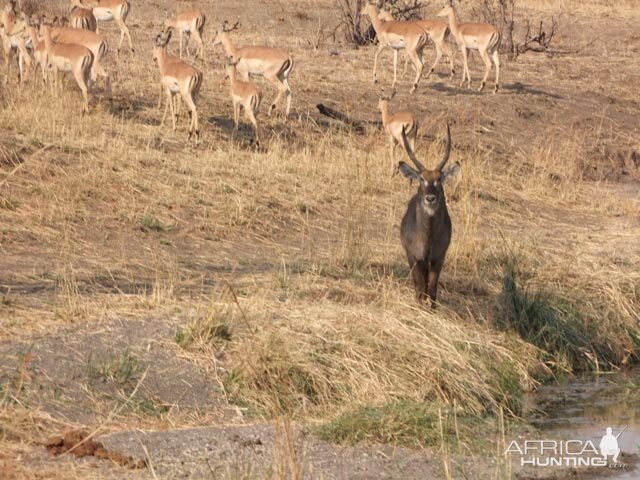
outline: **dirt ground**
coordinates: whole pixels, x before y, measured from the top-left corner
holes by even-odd
[[[0,435],[14,447],[0,454],[0,478],[269,478],[301,467],[305,479],[445,478],[442,451],[369,444],[346,448],[318,440],[305,425],[293,425],[289,445],[280,445],[278,426],[250,415],[247,407],[230,401],[222,377],[230,372],[225,351],[192,356],[177,344],[177,333],[209,307],[211,296],[238,296],[248,313],[251,328],[316,317],[340,324],[363,312],[376,316],[388,306],[411,303],[412,294],[397,233],[402,208],[413,189],[388,176],[391,166],[352,165],[358,176],[371,176],[371,204],[363,208],[369,221],[360,232],[372,253],[366,277],[319,273],[301,287],[289,287],[317,264],[340,255],[352,232],[342,168],[310,154],[319,142],[340,151],[347,143],[375,159],[387,153],[387,144],[375,126],[362,133],[345,131],[317,113],[316,104],[324,103],[363,120],[378,120],[378,87],[391,85],[391,53],[383,54],[379,66],[380,86],[371,82],[373,47],[355,49],[327,38],[315,49],[319,34],[333,26],[334,8],[332,1],[174,2],[166,0],[133,0],[129,23],[137,51],[114,54],[119,32],[113,24],[101,27],[112,48],[107,67],[113,73],[114,97],[111,103],[98,94],[91,99],[93,112],[86,118],[66,116],[63,104],[77,92],[69,84],[66,99],[46,100],[28,90],[7,96],[7,107],[0,111],[0,394],[5,412],[0,419]],[[476,177],[507,171],[515,180],[534,170],[534,181],[521,183],[530,196],[498,184],[476,195],[484,216],[466,226],[463,205],[456,190],[451,191],[456,233],[479,248],[496,235],[514,242],[526,236],[525,246],[545,261],[557,261],[569,282],[576,269],[635,276],[640,255],[640,67],[639,3],[545,1],[535,6],[522,4],[518,18],[559,19],[557,39],[548,53],[525,53],[514,62],[503,59],[501,90],[497,95],[458,87],[459,61],[455,81],[448,80],[445,61],[411,96],[409,75],[400,81],[393,107],[408,106],[420,120],[420,150],[434,159],[445,120],[453,125],[455,154],[486,158]],[[249,144],[249,127],[233,133],[220,47],[210,47],[215,31],[223,19],[242,20],[239,41],[288,47],[294,58],[292,117],[285,126],[280,118],[261,117],[270,155],[281,155],[284,161],[262,165]],[[200,102],[203,144],[196,149],[184,142],[184,127],[175,135],[159,129],[156,68],[151,59],[152,38],[173,4],[198,6],[207,12],[205,81]],[[461,319],[489,322],[497,289],[462,268],[475,256],[452,253],[452,265],[442,278],[442,302]],[[148,461],[147,469],[131,470],[102,459],[51,456],[41,444],[49,437],[78,427],[93,432],[106,449]],[[451,454],[454,478],[496,478],[500,470],[493,452],[485,457]],[[550,184],[566,182],[569,168],[581,171],[581,193],[559,192],[555,204],[542,200]],[[531,158],[551,156],[557,149],[580,160],[569,167],[558,158],[539,175]],[[474,86],[479,82],[481,61],[472,54],[470,65]],[[92,188],[100,175],[114,178],[105,190]],[[45,2],[50,12],[62,12],[64,1]],[[95,162],[99,172],[83,178],[88,162]],[[603,201],[595,209],[579,203],[600,197]],[[561,282],[542,273],[542,280],[555,289]],[[263,83],[266,106],[275,90]],[[536,472],[517,472],[515,478],[537,478]],[[72,181],[73,191],[58,189]],[[473,15],[466,1],[462,13]]]

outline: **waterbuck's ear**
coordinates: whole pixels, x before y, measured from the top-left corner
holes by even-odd
[[[406,163],[404,161],[400,161],[398,165],[398,170],[407,178],[411,180],[419,180],[420,178],[420,174]]]
[[[458,162],[456,162],[452,164],[441,174],[442,181],[446,181],[448,178],[456,176],[459,173],[461,166]]]

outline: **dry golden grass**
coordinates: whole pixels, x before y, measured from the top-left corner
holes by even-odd
[[[109,57],[115,94],[111,102],[98,93],[91,97],[91,114],[81,118],[79,94],[70,83],[59,97],[38,94],[31,83],[21,90],[13,83],[3,92],[0,125],[0,338],[3,342],[30,341],[71,326],[86,329],[121,319],[150,318],[177,328],[177,339],[167,338],[168,347],[197,366],[220,388],[222,398],[256,418],[285,414],[302,422],[321,423],[361,405],[383,405],[394,400],[425,401],[469,415],[518,410],[520,395],[547,374],[570,370],[574,365],[556,364],[513,332],[495,328],[506,259],[515,256],[528,288],[544,291],[572,306],[592,334],[593,344],[609,348],[604,358],[587,349],[583,363],[594,369],[609,369],[635,362],[639,353],[640,263],[637,168],[623,178],[615,152],[638,151],[637,111],[633,114],[635,57],[610,38],[586,51],[550,58],[528,54],[504,69],[504,94],[478,96],[424,82],[414,103],[403,90],[396,101],[416,108],[421,117],[419,155],[432,164],[442,151],[441,128],[445,120],[453,120],[454,158],[463,165],[461,178],[446,188],[455,232],[442,279],[441,308],[434,312],[416,308],[398,233],[400,217],[415,188],[391,173],[384,135],[372,128],[362,135],[326,123],[314,114],[314,103],[330,100],[360,118],[377,119],[370,67],[372,51],[343,49],[337,58],[311,48],[317,25],[330,22],[330,2],[296,2],[295,10],[307,10],[313,17],[276,21],[273,10],[289,11],[288,3],[262,4],[244,18],[239,40],[289,46],[297,63],[292,78],[294,114],[288,122],[260,115],[265,146],[259,152],[249,147],[250,128],[233,133],[220,53],[209,45],[201,103],[202,143],[197,149],[186,142],[186,119],[181,117],[177,134],[158,126],[161,115],[156,109],[158,73],[150,58],[151,40],[170,2],[136,2],[130,15],[136,53]],[[19,395],[4,381],[14,373],[2,373],[1,445],[12,459],[24,454],[47,431],[66,427],[38,407],[38,393],[27,389]],[[529,8],[538,15],[575,14],[575,23],[563,20],[558,49],[587,43],[580,31],[595,11],[621,21],[620,37],[631,38],[628,27],[638,17],[632,2],[584,3],[548,1]],[[117,418],[119,427],[186,425],[191,421],[171,414],[158,420],[123,414]],[[233,5],[209,12],[205,43],[223,18],[234,18],[241,8]],[[281,444],[282,468],[296,469],[290,443]],[[75,467],[78,479],[91,475],[66,460],[52,468],[51,476]],[[117,36],[115,26],[104,28],[112,46]],[[139,14],[143,7],[159,12],[148,19]],[[39,478],[26,466],[16,476]],[[478,61],[472,60],[472,77],[478,81]],[[275,92],[265,85],[266,103]],[[51,2],[51,12],[64,2]]]

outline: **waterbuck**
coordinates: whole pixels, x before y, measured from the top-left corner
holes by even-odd
[[[408,156],[418,169],[416,170],[403,161],[399,163],[398,168],[405,177],[419,182],[418,190],[409,203],[401,224],[401,238],[407,257],[414,283],[418,302],[423,303],[428,296],[431,300],[431,306],[435,307],[439,277],[451,239],[452,231],[451,220],[448,213],[443,186],[445,180],[459,171],[460,165],[456,162],[444,171],[445,165],[449,159],[451,148],[451,139],[449,125],[447,125],[447,142],[443,158],[434,170],[428,170],[417,158],[407,138],[406,128],[402,130],[403,143]]]

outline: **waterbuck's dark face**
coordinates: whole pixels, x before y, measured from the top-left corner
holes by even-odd
[[[399,169],[404,176],[411,180],[415,180],[419,182],[419,204],[428,215],[432,216],[436,214],[441,206],[445,204],[445,198],[443,185],[448,178],[458,173],[460,166],[457,162],[445,169],[445,165],[448,160],[450,151],[450,138],[449,127],[447,127],[448,136],[447,141],[447,146],[444,158],[435,170],[428,170],[418,161],[406,140],[406,135],[404,130],[402,134],[405,145],[405,150],[412,161],[416,165],[417,169],[413,168],[405,162],[400,162]]]
[[[419,201],[421,206],[428,215],[433,216],[445,202],[445,198],[443,185],[446,181],[448,177],[455,175],[460,169],[460,165],[456,162],[443,171],[437,170],[432,170],[420,172],[415,170],[402,161],[399,168],[405,177],[419,182]]]

